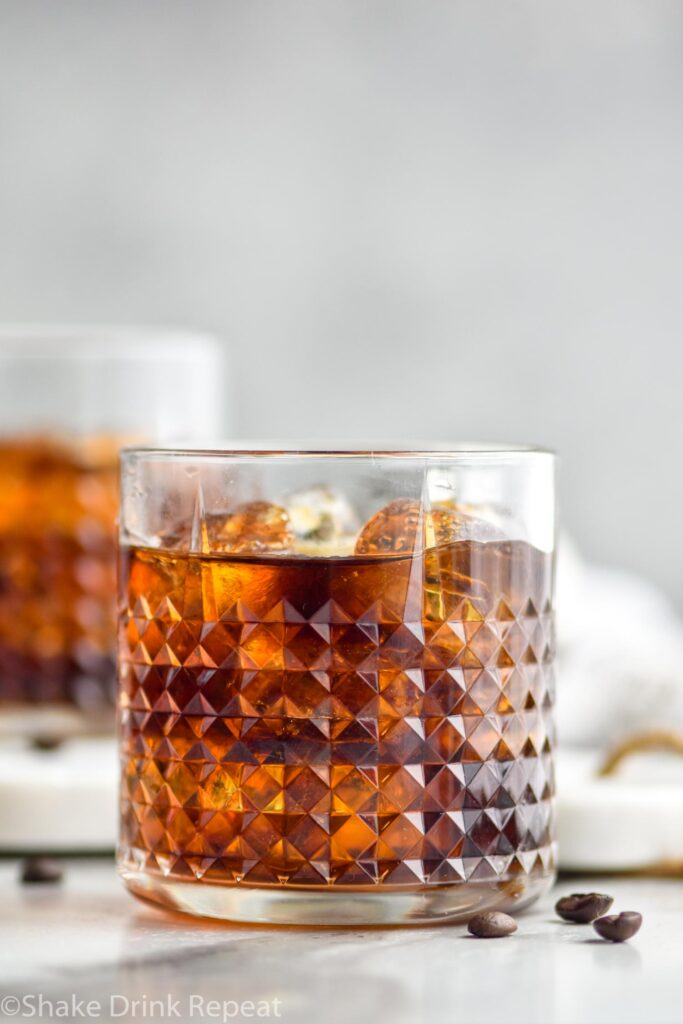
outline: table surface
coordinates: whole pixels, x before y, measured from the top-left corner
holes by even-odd
[[[19,886],[17,861],[0,861],[0,1006],[5,1019],[24,1020],[40,996],[53,1002],[56,1016],[60,1000],[96,1001],[92,1008],[73,1012],[69,1019],[138,1020],[244,1020],[266,1011],[288,1024],[384,1024],[437,1024],[451,1022],[510,1024],[603,1024],[683,1024],[683,880],[563,878],[549,895],[520,917],[518,934],[498,941],[469,938],[463,926],[374,930],[273,929],[215,924],[167,914],[132,898],[123,889],[109,860],[67,860],[64,883],[57,886]],[[590,927],[562,923],[551,910],[559,895],[596,889],[615,895],[614,910],[639,910],[645,918],[641,931],[630,943],[618,945],[601,942]],[[15,999],[31,998],[18,1011]],[[50,1019],[49,1007],[43,1003],[43,1019]]]

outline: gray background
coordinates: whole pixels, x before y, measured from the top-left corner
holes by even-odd
[[[564,520],[589,556],[645,571],[683,605],[681,444],[683,171],[683,6],[675,1],[516,2],[395,0],[293,3],[288,0],[81,0],[0,0],[0,320],[114,321],[195,325],[218,331],[233,347],[240,432],[250,437],[517,439],[558,447],[563,456],[562,496]]]

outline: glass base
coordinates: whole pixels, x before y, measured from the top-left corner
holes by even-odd
[[[343,927],[444,924],[467,921],[476,912],[495,910],[515,913],[525,908],[550,888],[554,879],[553,874],[492,882],[470,882],[420,889],[353,887],[332,891],[325,888],[224,885],[195,881],[180,881],[147,872],[136,872],[125,868],[121,873],[126,886],[134,895],[168,909],[197,916],[254,924]]]

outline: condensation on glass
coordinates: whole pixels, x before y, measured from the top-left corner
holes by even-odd
[[[554,457],[536,450],[329,453],[136,450],[123,454],[119,646],[121,789],[120,872],[132,892],[181,911],[236,920],[286,923],[369,924],[458,920],[478,909],[523,907],[550,885],[555,868],[553,751],[553,642]]]

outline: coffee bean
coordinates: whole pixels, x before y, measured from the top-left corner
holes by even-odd
[[[482,938],[492,938],[508,936],[517,930],[517,922],[510,916],[501,912],[485,912],[476,915],[469,920],[467,926],[469,932],[474,936]]]
[[[605,914],[612,906],[613,898],[605,894],[595,893],[580,894],[576,893],[560,899],[555,905],[555,909],[558,915],[565,920],[577,923],[588,923]]]
[[[21,880],[23,884],[46,883],[56,883],[61,881],[64,875],[62,864],[58,861],[47,857],[37,856],[30,856],[23,859],[21,863]]]
[[[31,743],[32,748],[41,751],[52,751],[57,749],[63,745],[64,741],[63,737],[53,734],[46,734],[42,735],[37,735],[32,738]]]
[[[603,916],[592,922],[594,929],[601,938],[614,942],[623,942],[634,936],[640,928],[642,923],[642,915],[636,912],[623,912],[613,915]]]

